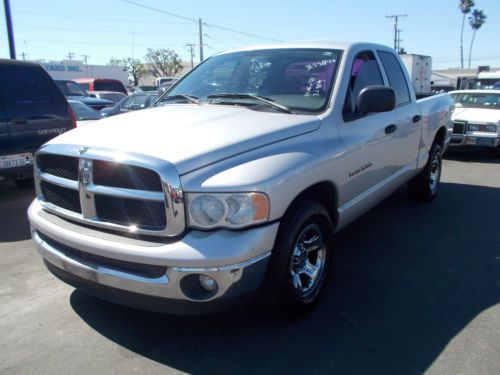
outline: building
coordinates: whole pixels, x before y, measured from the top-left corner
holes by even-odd
[[[124,85],[128,85],[128,73],[126,68],[122,67],[103,65],[87,65],[80,61],[74,60],[50,61],[38,60],[37,62],[46,70],[53,79],[64,79],[71,80],[79,78],[103,78],[120,80]]]

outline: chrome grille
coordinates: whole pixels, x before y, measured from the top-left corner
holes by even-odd
[[[161,192],[162,190],[161,182],[158,174],[148,169],[140,167],[98,160],[95,160],[93,164],[93,178],[95,184],[116,187],[131,189],[141,190],[156,191]]]
[[[73,212],[81,213],[81,208],[79,196],[79,192],[74,190],[59,186],[55,184],[49,183],[45,181],[41,181],[40,185],[42,193],[46,201],[54,205]]]
[[[167,225],[166,220],[164,204],[161,202],[151,202],[134,199],[119,198],[115,197],[95,194],[95,200],[96,212],[99,219],[119,224],[125,223],[135,225],[140,229],[155,230],[161,230]]]
[[[140,234],[171,237],[179,235],[183,232],[185,227],[183,195],[178,174],[174,166],[166,161],[142,155],[111,150],[63,145],[45,145],[36,155],[35,173],[37,192],[37,199],[44,208],[62,217],[86,224],[111,230]]]
[[[45,173],[66,179],[77,181],[78,179],[78,158],[58,155],[46,154],[41,154],[37,159],[37,165],[41,172]]]

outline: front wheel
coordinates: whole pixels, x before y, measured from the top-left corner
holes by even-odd
[[[259,291],[258,300],[261,307],[279,315],[294,318],[302,316],[309,312],[318,301],[326,281],[330,265],[333,229],[332,221],[328,212],[318,201],[306,200],[289,210],[290,214],[285,217],[281,225],[264,282]]]
[[[435,142],[431,148],[428,162],[423,170],[408,183],[408,187],[410,196],[413,200],[424,202],[428,202],[434,200],[437,195],[439,187],[442,169],[442,149],[440,145]]]

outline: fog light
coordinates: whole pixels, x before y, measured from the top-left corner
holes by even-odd
[[[198,279],[200,284],[203,289],[209,292],[212,292],[216,290],[217,288],[217,282],[212,278],[208,276],[204,275],[199,275]]]

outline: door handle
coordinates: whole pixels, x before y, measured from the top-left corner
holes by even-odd
[[[27,124],[27,118],[23,117],[20,117],[16,118],[12,118],[12,123],[17,125],[18,124]]]
[[[397,129],[397,125],[393,124],[390,125],[385,128],[385,132],[386,134],[390,134],[396,131]]]
[[[422,120],[422,116],[418,115],[415,115],[412,119],[413,123],[417,123],[421,121]]]

